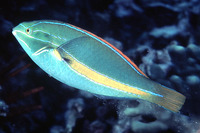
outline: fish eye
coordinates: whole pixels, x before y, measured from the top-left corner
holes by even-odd
[[[27,28],[26,31],[27,34],[30,34],[30,30],[31,32],[30,28]]]

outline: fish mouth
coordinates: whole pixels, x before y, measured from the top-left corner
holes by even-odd
[[[17,38],[17,32],[19,31],[15,30],[12,30],[12,33],[15,38]]]
[[[27,47],[30,51],[31,49],[28,45],[23,39],[23,36],[26,36],[26,34],[27,33],[23,32],[24,28],[20,23],[19,25],[13,28],[12,33],[14,36],[22,46],[23,48],[23,45],[26,46],[26,49]]]
[[[12,29],[12,33],[16,38],[17,34],[17,29],[19,28],[16,28],[20,26],[19,25],[15,27]]]
[[[18,36],[17,35],[18,32],[24,34],[26,34],[22,31],[25,31],[26,27],[24,25],[20,24],[18,25],[12,29],[12,33],[14,36]]]
[[[15,37],[17,34],[15,30],[13,30],[12,33]]]

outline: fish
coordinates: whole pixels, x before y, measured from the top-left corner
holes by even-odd
[[[107,41],[90,32],[76,26],[56,20],[35,20],[37,21],[23,22],[13,28],[12,33],[24,50],[37,65],[48,74],[59,81],[72,87],[92,93],[97,95],[114,98],[131,99],[141,99],[158,105],[172,112],[179,112],[185,101],[186,97],[178,92],[153,81],[144,73],[138,68],[136,64],[118,49]]]

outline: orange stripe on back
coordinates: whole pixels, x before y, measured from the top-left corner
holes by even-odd
[[[83,29],[70,24],[67,25],[69,25],[83,31],[97,38],[111,47],[116,51],[128,61],[137,71],[143,75],[148,78],[148,76],[141,71],[136,64],[131,61],[130,58],[129,58],[125,55],[118,49],[114,46],[105,40],[100,37],[99,37],[92,33]]]

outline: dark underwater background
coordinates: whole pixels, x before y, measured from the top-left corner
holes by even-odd
[[[0,133],[104,133],[200,133],[200,41],[200,0],[56,0],[52,1],[42,0],[6,0],[1,2],[0,7]],[[37,66],[26,54],[12,34],[12,28],[24,21],[41,20],[45,19],[58,20],[72,24],[87,30],[101,37],[109,42],[125,53],[128,57],[136,63],[143,72],[147,74],[150,78],[185,95],[187,99],[183,107],[179,113],[173,113],[162,108],[154,104],[141,100],[113,99],[105,99],[101,97],[97,97],[92,94],[67,86],[52,78]]]

